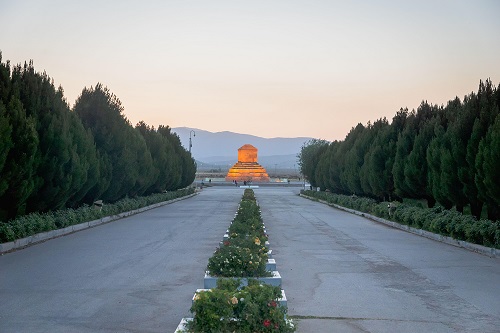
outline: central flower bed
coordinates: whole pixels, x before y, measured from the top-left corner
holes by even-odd
[[[279,332],[286,333],[296,331],[293,323],[286,318],[287,303],[284,291],[281,288],[281,277],[276,268],[276,261],[269,258],[271,252],[268,247],[268,236],[265,230],[259,206],[251,189],[246,189],[243,196],[236,214],[220,245],[209,260],[204,280],[204,289],[197,290],[193,300],[191,311],[195,317],[182,320],[176,332],[204,333],[247,332]]]
[[[209,260],[207,268],[211,275],[223,277],[249,277],[270,276],[270,272],[266,271],[266,265],[268,257],[268,247],[261,245],[260,238],[250,236],[245,238],[230,238],[223,247],[217,249],[213,256]]]
[[[214,332],[281,332],[286,333],[295,331],[294,325],[286,317],[286,308],[280,305],[282,290],[278,287],[263,285],[255,280],[249,280],[248,286],[240,287],[240,282],[236,279],[220,279],[217,288],[200,291],[195,294],[194,300],[191,311],[196,314],[192,320],[188,321],[185,325],[188,332],[202,332],[207,333]]]
[[[216,250],[214,254],[209,260],[207,268],[209,275],[216,277],[261,277],[272,276],[272,273],[266,270],[269,249],[266,245],[268,238],[266,234],[259,207],[256,201],[253,190],[246,189],[237,212],[228,230],[228,237],[224,240],[223,245]]]

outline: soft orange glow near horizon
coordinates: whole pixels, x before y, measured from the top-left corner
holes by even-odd
[[[250,144],[246,144],[238,149],[238,162],[231,167],[225,177],[226,181],[253,182],[269,182],[270,180],[269,176],[265,168],[261,166],[258,162],[258,149]]]
[[[316,0],[301,2],[256,0],[251,2],[210,1],[130,2],[107,1],[68,2],[61,0],[0,1],[0,48],[4,60],[16,64],[33,59],[36,70],[46,71],[63,90],[71,106],[83,89],[99,82],[106,86],[122,101],[126,117],[134,124],[142,120],[151,125],[185,126],[214,132],[229,131],[268,137],[312,137],[330,140],[343,139],[353,126],[387,116],[390,121],[400,107],[417,108],[422,100],[439,105],[477,90],[480,81],[490,78],[495,85],[500,84],[500,68],[498,61],[500,38],[499,2],[486,0],[471,2],[445,0],[412,2],[380,1],[375,3]]]

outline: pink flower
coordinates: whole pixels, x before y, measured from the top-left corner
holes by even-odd
[[[269,327],[271,325],[271,321],[269,319],[265,319],[263,323],[263,324],[265,327]]]

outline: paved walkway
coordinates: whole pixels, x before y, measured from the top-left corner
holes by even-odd
[[[500,332],[500,259],[494,259],[388,227],[374,222],[295,195],[291,191],[272,189],[260,189],[256,192],[270,236],[270,241],[288,299],[289,315],[298,319],[300,332]]]
[[[271,247],[282,277],[289,304],[289,315],[297,319],[301,332],[497,332],[500,325],[500,261],[393,229],[297,196],[298,188],[265,188],[255,189],[270,236]],[[198,196],[121,220],[60,238],[0,257],[0,332],[173,332],[182,317],[188,316],[193,291],[203,285],[203,273],[209,258],[234,215],[243,190],[234,187],[205,188]]]
[[[52,240],[18,251],[0,256],[0,333],[41,332],[60,333],[113,332],[173,332],[182,318],[188,316],[192,297],[196,289],[203,286],[204,271],[210,257],[235,213],[243,191],[234,187],[229,187],[211,191],[203,191],[200,195],[104,225]]]

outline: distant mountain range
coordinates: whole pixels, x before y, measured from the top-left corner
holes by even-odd
[[[298,168],[297,163],[297,156],[303,144],[312,138],[307,137],[287,138],[266,138],[245,134],[235,133],[226,131],[222,132],[211,132],[194,128],[178,127],[171,130],[178,134],[184,147],[189,150],[189,138],[191,133],[192,146],[191,151],[199,166],[204,164],[224,168],[237,162],[237,149],[246,144],[250,144],[254,146],[258,149],[258,162],[270,171],[273,169],[285,169]]]

